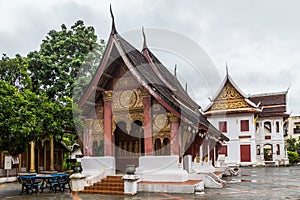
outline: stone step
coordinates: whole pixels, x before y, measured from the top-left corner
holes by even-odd
[[[124,195],[124,192],[123,191],[119,191],[105,190],[85,190],[80,192],[81,193],[96,194],[103,194],[118,195]]]
[[[116,186],[115,187],[107,186],[104,186],[100,187],[93,187],[88,189],[99,190],[109,190],[120,191],[124,191],[124,187],[120,187]]]
[[[95,183],[91,186],[86,186],[83,191],[80,192],[84,193],[91,193],[106,194],[110,194],[123,195],[124,193],[124,181],[122,180],[122,176],[109,176],[104,179],[100,181],[102,182]]]
[[[94,187],[96,185],[123,185],[124,183],[124,181],[123,180],[118,182],[108,181],[103,181],[103,180],[100,182],[94,183]]]
[[[108,183],[106,184],[112,184],[123,183],[123,180],[101,180],[101,183],[106,183],[104,184]]]
[[[120,175],[118,176],[107,176],[106,179],[111,179],[122,180],[122,176]]]

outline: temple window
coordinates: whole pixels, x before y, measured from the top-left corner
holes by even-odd
[[[227,132],[227,121],[219,121],[219,131],[225,133]]]
[[[279,122],[277,120],[276,125],[276,133],[279,133]]]
[[[161,148],[162,148],[161,144],[161,140],[158,138],[156,139],[155,140],[155,145],[154,143],[155,149],[155,155],[162,155],[162,153],[161,150],[162,152]]]
[[[264,123],[264,132],[267,133],[271,133],[272,132],[271,123],[272,122],[267,121],[265,122]]]
[[[276,154],[279,155],[280,155],[280,145],[278,144],[276,145],[277,149]]]
[[[168,138],[164,138],[163,142],[164,150],[163,155],[170,155],[170,140]]]
[[[249,131],[249,120],[241,120],[240,123],[240,127],[242,132],[245,131]]]
[[[260,145],[256,145],[256,155],[260,155]]]

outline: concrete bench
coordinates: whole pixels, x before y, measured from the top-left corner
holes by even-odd
[[[139,160],[139,166],[136,170],[136,174],[139,175],[140,181],[159,182],[183,182],[188,180],[188,175],[187,171],[186,171],[181,168],[179,168],[179,156],[175,155],[171,155],[173,156],[148,156],[140,157]]]

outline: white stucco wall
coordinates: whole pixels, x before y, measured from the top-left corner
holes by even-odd
[[[222,115],[217,115],[209,116],[208,119],[214,126],[218,128],[219,126],[219,122],[222,121],[226,121],[227,123],[227,133],[222,133],[225,135],[229,138],[230,142],[226,142],[227,146],[228,155],[226,159],[226,163],[230,165],[252,165],[256,164],[256,150],[255,135],[254,114],[249,113],[251,114],[242,114],[228,115],[220,116]],[[251,162],[249,162],[241,163],[240,149],[240,145],[250,145],[251,158]],[[241,131],[241,120],[249,120],[249,131]],[[241,138],[239,137],[244,137],[242,136],[251,136],[248,138]]]

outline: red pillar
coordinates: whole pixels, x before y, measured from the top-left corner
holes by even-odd
[[[171,155],[179,155],[179,125],[179,121],[177,117],[172,115],[170,117],[170,135]]]
[[[112,110],[111,106],[112,96],[112,91],[105,91],[103,92],[104,108],[104,155],[107,156],[113,156],[113,147],[112,126]]]
[[[144,114],[144,149],[145,155],[153,155],[153,148],[152,131],[152,125],[151,108],[151,97],[149,94],[143,96]]]

